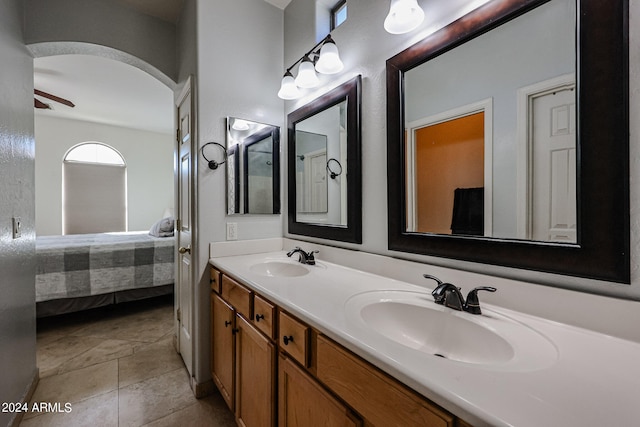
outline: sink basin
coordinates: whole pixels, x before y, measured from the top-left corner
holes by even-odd
[[[270,277],[296,277],[305,275],[309,273],[309,269],[302,265],[291,262],[279,261],[267,261],[255,264],[254,264],[249,267],[250,271],[257,274]]]
[[[434,303],[430,294],[406,291],[375,291],[356,295],[348,300],[345,307],[347,316],[351,324],[363,334],[385,340],[388,346],[390,341],[407,351],[415,352],[456,362],[505,370],[531,370],[540,369],[554,362],[557,358],[557,348],[545,337],[527,326],[508,317],[484,308],[482,316],[456,311]]]

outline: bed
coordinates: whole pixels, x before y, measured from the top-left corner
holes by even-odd
[[[156,237],[144,232],[105,233],[56,236],[41,236],[36,239],[37,270],[36,275],[36,305],[37,317],[44,317],[172,293],[174,281],[174,237]]]

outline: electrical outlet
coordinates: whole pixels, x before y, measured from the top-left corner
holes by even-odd
[[[237,240],[238,238],[238,224],[236,223],[227,223],[226,226],[227,226],[226,233],[226,239],[229,240]]]
[[[13,239],[16,239],[21,237],[21,226],[22,226],[20,217],[13,217],[12,219]]]

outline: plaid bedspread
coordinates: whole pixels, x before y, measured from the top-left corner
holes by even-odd
[[[128,233],[111,233],[37,237],[36,242],[37,265],[36,284],[36,302],[55,299],[95,295],[136,288],[143,288],[170,284],[174,283],[174,237],[158,238],[151,236],[146,232],[132,232]]]

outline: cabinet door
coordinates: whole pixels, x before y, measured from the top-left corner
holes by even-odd
[[[212,294],[212,323],[211,327],[212,335],[211,340],[212,346],[211,350],[212,360],[211,366],[212,372],[212,377],[215,383],[230,409],[234,411],[234,330],[235,326],[234,321],[234,309],[228,305],[216,294]]]
[[[376,426],[394,426],[453,427],[455,422],[453,416],[400,384],[368,363],[323,336],[319,336],[316,345],[317,378],[321,381],[370,423]]]
[[[335,427],[350,427],[361,426],[362,422],[356,418],[346,407],[327,392],[313,379],[290,359],[281,354],[279,364],[279,410],[278,415],[279,427],[293,427],[312,426]]]
[[[239,425],[245,427],[266,427],[275,425],[275,372],[276,354],[275,345],[255,329],[243,318],[237,315],[236,322],[237,327],[236,340],[236,418]]]

